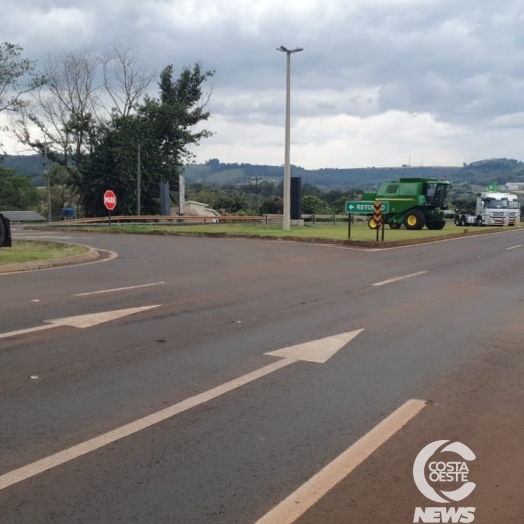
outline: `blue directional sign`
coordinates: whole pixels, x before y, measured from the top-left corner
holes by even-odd
[[[346,201],[345,206],[345,212],[355,214],[373,214],[374,208],[374,201]],[[381,207],[382,213],[387,214],[389,211],[389,202],[382,202]]]

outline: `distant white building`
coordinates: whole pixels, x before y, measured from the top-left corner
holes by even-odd
[[[524,190],[524,183],[517,183],[509,182],[505,184],[506,190],[513,191],[519,191]]]
[[[204,203],[189,200],[184,203],[184,216],[200,216],[219,217],[220,215],[217,211],[209,207],[209,205]]]

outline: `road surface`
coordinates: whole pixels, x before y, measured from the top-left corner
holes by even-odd
[[[0,276],[0,520],[1,524],[82,523],[352,524],[413,522],[416,508],[474,507],[474,523],[522,523],[524,516],[521,488],[524,478],[524,358],[524,231],[518,231],[389,250],[370,250],[277,241],[48,232],[37,237],[77,242],[119,253],[115,260],[78,266]],[[424,446],[439,440],[465,443],[476,457],[468,463],[468,480],[477,484],[472,494],[461,502],[435,503],[419,492],[413,478],[413,463]],[[459,488],[463,482],[434,484],[441,491]],[[14,238],[32,238],[36,233],[14,230]]]

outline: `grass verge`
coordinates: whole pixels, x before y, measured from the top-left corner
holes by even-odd
[[[14,240],[12,248],[2,248],[0,251],[0,265],[30,262],[68,257],[85,253],[88,251],[88,248],[83,246],[51,242]]]
[[[303,226],[293,226],[290,231],[283,231],[281,224],[242,224],[228,223],[187,225],[181,224],[164,225],[160,224],[121,224],[115,223],[110,227],[103,225],[97,226],[91,225],[71,227],[71,230],[92,231],[114,233],[126,233],[200,236],[221,237],[249,237],[270,238],[286,240],[299,240],[309,242],[328,242],[370,247],[383,247],[416,244],[445,239],[512,230],[516,227],[458,227],[451,223],[447,223],[445,228],[439,231],[423,229],[419,231],[415,231],[403,229],[393,230],[388,227],[385,228],[384,242],[376,242],[377,236],[376,231],[368,228],[367,224],[358,223],[351,226],[351,240],[348,240],[348,223],[330,224],[307,224]]]

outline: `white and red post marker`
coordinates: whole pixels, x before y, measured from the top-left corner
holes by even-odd
[[[111,213],[115,208],[117,204],[117,198],[115,193],[111,190],[106,190],[104,194],[103,199],[104,205],[108,211],[109,221],[109,225],[111,225]]]

